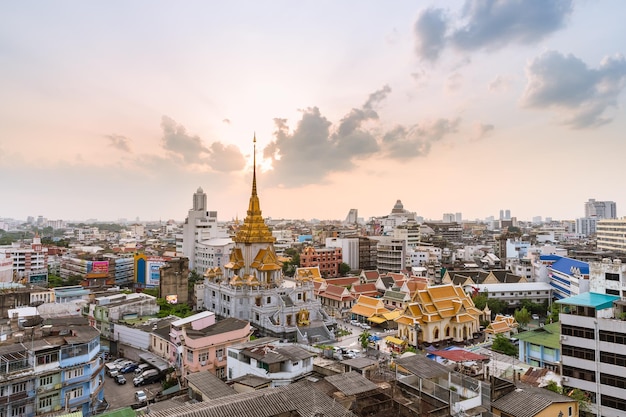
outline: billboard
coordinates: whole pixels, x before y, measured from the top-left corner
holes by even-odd
[[[170,295],[166,295],[166,302],[169,304],[177,304],[177,294],[174,294]]]
[[[108,274],[109,270],[109,262],[107,261],[93,261],[92,263],[92,267],[90,272],[95,273],[103,273]]]
[[[164,257],[148,257],[146,264],[146,287],[154,287],[159,286],[160,280],[160,271],[159,271],[162,266],[166,265],[167,261]]]

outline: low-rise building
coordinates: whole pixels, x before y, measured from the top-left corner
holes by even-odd
[[[228,379],[232,380],[250,374],[264,377],[271,380],[271,387],[277,387],[287,385],[313,372],[313,358],[318,355],[295,344],[279,343],[279,339],[266,337],[245,343],[228,347]]]

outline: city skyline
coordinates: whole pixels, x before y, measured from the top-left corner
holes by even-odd
[[[392,6],[376,2],[263,3],[240,1],[224,4],[197,2],[139,1],[130,3],[26,2],[0,4],[0,85],[5,100],[0,101],[0,175],[4,178],[0,216],[19,219],[41,215],[51,219],[185,219],[198,186],[208,194],[208,209],[217,211],[220,220],[245,217],[252,174],[252,138],[256,133],[259,195],[264,216],[272,218],[342,220],[353,207],[364,218],[389,214],[396,200],[425,219],[441,219],[444,213],[462,212],[464,219],[496,217],[503,208],[522,221],[538,216],[562,220],[583,217],[587,199],[616,201],[618,218],[626,201],[626,192],[613,184],[625,174],[621,158],[626,68],[622,2],[540,1],[395,2]]]

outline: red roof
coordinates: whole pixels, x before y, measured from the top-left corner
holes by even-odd
[[[485,361],[491,359],[487,356],[481,355],[462,349],[453,349],[449,350],[442,350],[430,352],[431,354],[450,360],[454,362],[479,361]]]

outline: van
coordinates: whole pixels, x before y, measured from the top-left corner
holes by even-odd
[[[159,373],[156,369],[149,369],[147,370],[146,370],[141,374],[133,379],[133,384],[136,386],[142,385],[147,382],[145,381],[151,381],[158,377]]]
[[[143,373],[145,370],[150,369],[151,365],[144,363],[145,364],[141,364],[135,369],[134,373],[136,377],[137,376]]]
[[[115,363],[105,363],[105,371],[108,376],[113,377],[114,377],[113,373],[117,374],[118,373],[117,369],[118,369]]]

